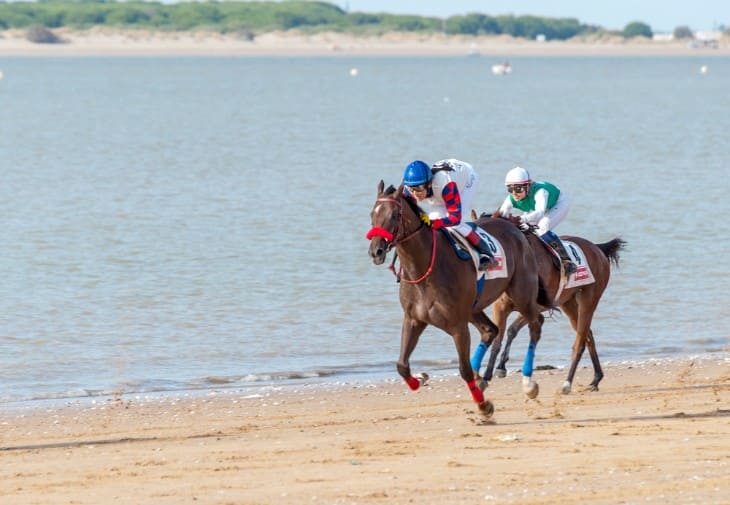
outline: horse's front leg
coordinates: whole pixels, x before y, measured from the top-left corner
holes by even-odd
[[[397,371],[403,378],[411,390],[415,391],[427,381],[428,377],[425,373],[415,376],[411,375],[409,359],[417,344],[420,336],[426,328],[427,324],[406,316],[403,321],[401,338],[400,355],[397,364]]]
[[[468,325],[469,324],[465,323],[450,332],[454,341],[457,352],[459,363],[459,369],[461,377],[465,381],[474,401],[484,416],[489,417],[494,413],[494,407],[492,402],[484,398],[482,390],[477,384],[476,379],[469,356],[470,350],[470,337]]]
[[[529,322],[530,341],[523,366],[522,372],[523,376],[523,391],[528,398],[533,399],[537,397],[539,393],[539,386],[532,378],[534,363],[535,350],[541,336],[541,329],[544,319],[540,314]]]
[[[475,379],[480,379],[479,373],[483,359],[489,347],[497,335],[497,327],[486,315],[483,311],[479,311],[472,314],[469,321],[479,330],[481,339],[474,352],[471,358],[471,365]]]

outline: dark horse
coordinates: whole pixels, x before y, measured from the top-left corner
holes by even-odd
[[[385,189],[381,180],[377,190],[377,197],[371,213],[371,229],[366,236],[370,239],[369,254],[376,265],[383,264],[389,251],[394,247],[400,259],[400,302],[404,312],[399,360],[396,369],[412,390],[418,389],[427,379],[426,374],[412,375],[409,360],[422,333],[429,324],[438,327],[452,336],[457,350],[460,374],[482,412],[487,416],[493,413],[492,402],[484,399],[482,391],[477,384],[470,363],[470,337],[468,323],[474,324],[479,330],[483,341],[491,342],[498,337],[497,328],[482,311],[499,298],[505,302],[498,305],[504,313],[495,311],[495,321],[504,320],[512,310],[517,310],[529,324],[532,351],[526,358],[525,369],[528,373],[524,388],[527,395],[533,398],[537,393],[537,384],[531,381],[534,347],[540,338],[541,320],[538,297],[540,291],[536,260],[529,244],[522,232],[509,222],[498,219],[480,220],[480,226],[501,243],[504,250],[508,277],[486,280],[481,291],[477,284],[477,273],[474,263],[460,259],[445,234],[432,229],[421,222],[416,203],[403,194],[403,184],[396,190],[392,185]]]
[[[572,352],[572,360],[568,375],[562,389],[563,394],[570,393],[576,369],[586,347],[588,347],[594,370],[594,377],[588,389],[596,392],[603,375],[591,326],[592,320],[602,295],[609,283],[611,262],[618,267],[619,253],[625,246],[625,241],[618,237],[604,243],[596,244],[584,238],[572,236],[562,236],[561,239],[576,243],[584,253],[586,262],[595,279],[594,283],[564,289],[559,293],[561,276],[557,260],[547,246],[533,233],[527,233],[527,237],[535,252],[541,283],[547,290],[547,295],[567,315],[576,334]],[[526,322],[520,315],[511,325],[507,331],[507,340],[498,363],[496,375],[503,378],[506,374],[506,364],[509,359],[509,353],[512,342]],[[487,379],[491,378],[491,370],[502,343],[498,341],[493,347],[489,366],[485,375]],[[542,311],[549,308],[542,306]]]

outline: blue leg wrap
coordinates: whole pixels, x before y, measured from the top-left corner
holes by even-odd
[[[478,371],[481,367],[482,362],[488,348],[488,346],[485,342],[481,341],[475,350],[473,355],[471,359],[471,363],[472,369]]]
[[[528,350],[526,354],[525,361],[523,365],[522,372],[523,376],[531,377],[533,372],[533,366],[535,353],[536,343],[529,343]]]

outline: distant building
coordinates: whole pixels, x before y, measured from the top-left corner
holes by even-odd
[[[719,42],[722,35],[721,32],[695,32],[695,39],[689,43],[689,47],[696,48],[706,48],[717,49],[719,46]]]

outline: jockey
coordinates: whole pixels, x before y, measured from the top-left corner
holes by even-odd
[[[528,172],[524,168],[515,167],[506,174],[505,184],[509,193],[499,210],[499,214],[505,217],[511,217],[513,210],[517,209],[523,212],[520,218],[520,228],[527,232],[532,225],[537,227],[536,234],[557,252],[567,275],[576,272],[576,266],[572,261],[559,237],[552,231],[565,217],[569,209],[568,196],[556,186],[548,182],[542,181],[532,181]]]
[[[465,221],[466,213],[469,209],[477,188],[478,176],[473,167],[468,163],[454,159],[441,160],[430,167],[425,162],[418,160],[411,162],[405,169],[403,180],[405,186],[404,195],[415,199],[421,211],[421,221],[435,229],[452,228],[460,233],[479,252],[480,270],[485,270],[490,266],[499,264],[486,242],[475,232],[477,224]]]

